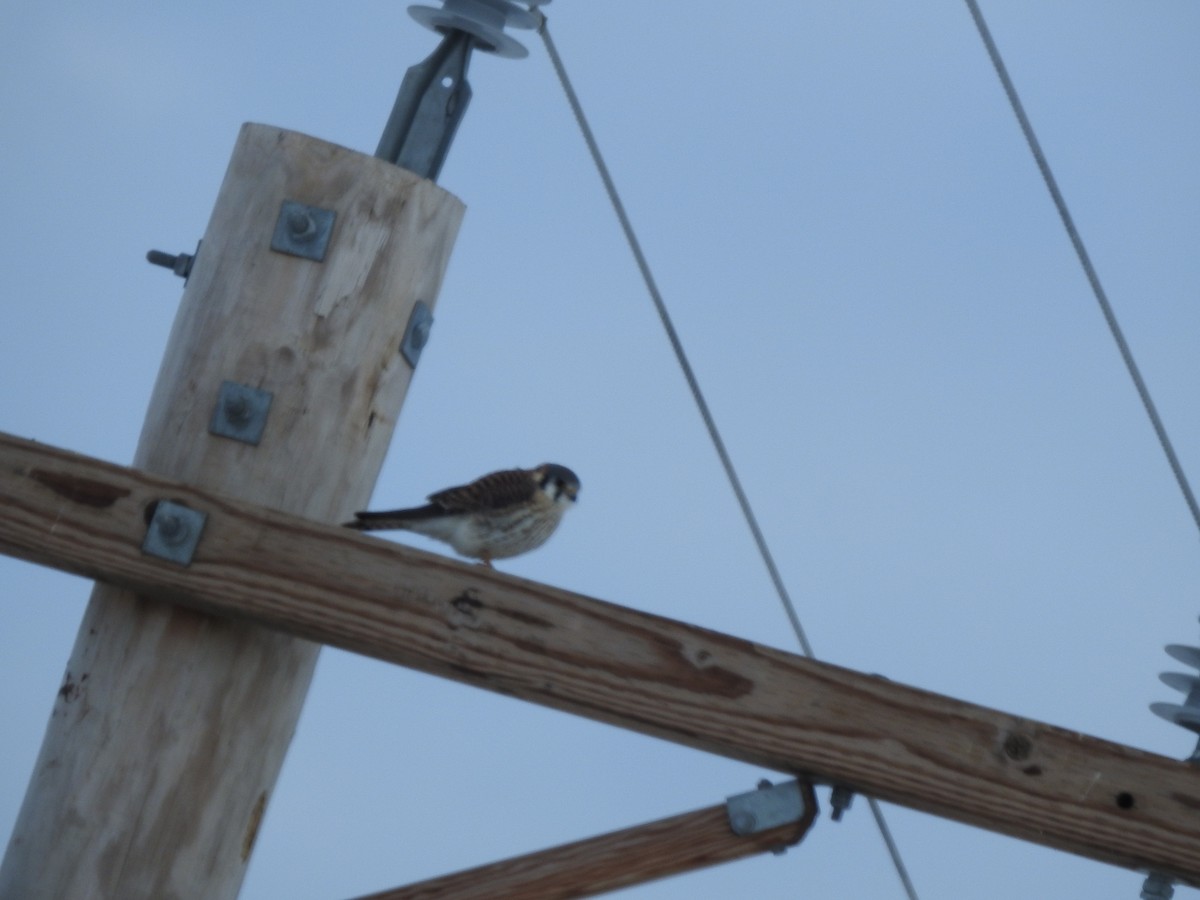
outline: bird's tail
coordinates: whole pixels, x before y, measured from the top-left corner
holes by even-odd
[[[409,529],[413,523],[418,523],[438,515],[444,511],[439,507],[431,504],[421,507],[377,512],[365,511],[355,513],[355,520],[344,523],[344,527],[365,531],[396,529]]]

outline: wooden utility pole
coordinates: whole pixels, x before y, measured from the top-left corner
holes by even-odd
[[[777,771],[801,774],[909,807],[1113,864],[1167,875],[1200,887],[1200,768],[1044,723],[815,661],[755,643],[256,506],[0,434],[0,551],[126,586],[144,594],[244,620]],[[193,563],[187,568],[143,554],[144,510],[171,497],[209,517]]]
[[[134,463],[139,469],[312,520],[332,523],[367,505],[413,371],[400,348],[419,349],[429,322],[411,320],[417,303],[433,306],[462,214],[461,203],[435,185],[389,163],[274,127],[244,125],[188,281],[152,397]],[[0,898],[231,898],[236,896],[308,687],[320,646],[274,631],[159,603],[105,583],[97,585],[85,614],[0,874]],[[178,518],[164,531],[168,544],[187,544],[189,523]],[[89,486],[79,483],[73,498],[87,503]]]

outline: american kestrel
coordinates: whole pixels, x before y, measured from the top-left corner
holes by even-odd
[[[513,469],[494,472],[465,485],[450,488],[428,495],[429,504],[421,507],[379,512],[357,512],[355,521],[346,523],[347,527],[363,530],[403,529],[448,543],[462,556],[479,559],[490,568],[493,559],[512,557],[533,550],[546,542],[558,525],[565,511],[577,498],[580,482],[574,472],[562,465],[547,463],[531,469]]]

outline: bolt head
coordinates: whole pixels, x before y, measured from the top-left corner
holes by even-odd
[[[244,425],[250,420],[251,414],[250,408],[245,397],[240,395],[235,395],[227,398],[224,405],[224,412],[227,419],[231,423],[239,426]]]
[[[316,225],[311,214],[306,211],[297,210],[290,213],[287,220],[287,224],[290,236],[294,241],[301,242],[311,240],[316,234]]]
[[[177,546],[188,540],[191,530],[186,521],[177,514],[168,514],[156,518],[156,528],[163,542],[172,546]]]
[[[741,835],[753,833],[757,825],[757,818],[752,812],[744,811],[736,814],[733,818],[731,824],[735,833]]]
[[[1158,873],[1152,873],[1145,879],[1140,896],[1142,900],[1171,900],[1174,895],[1173,885],[1169,878]]]

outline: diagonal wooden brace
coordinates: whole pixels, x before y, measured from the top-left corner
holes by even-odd
[[[745,835],[734,834],[727,805],[714,806],[636,826],[363,897],[357,900],[561,900],[595,895],[768,852],[777,852],[800,841],[811,827],[818,810],[811,784],[800,781],[801,810],[795,820]]]

